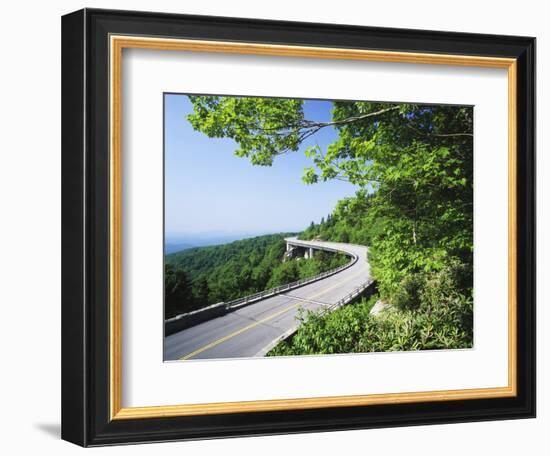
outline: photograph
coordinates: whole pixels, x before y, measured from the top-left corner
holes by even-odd
[[[164,361],[176,361],[408,351],[474,348],[473,313],[474,301],[473,278],[474,105],[416,104],[388,101],[309,99],[175,93],[164,93]]]

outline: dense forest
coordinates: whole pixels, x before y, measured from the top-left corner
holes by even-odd
[[[305,239],[317,238],[325,240],[357,243],[369,246],[371,271],[378,284],[378,299],[390,304],[392,309],[377,316],[370,315],[371,301],[341,309],[329,315],[306,314],[302,316],[303,323],[294,337],[276,347],[272,354],[333,353],[342,352],[471,347],[473,339],[473,109],[467,106],[431,105],[343,101],[332,102],[331,121],[310,120],[304,115],[304,100],[244,97],[191,96],[195,112],[187,118],[194,128],[211,137],[226,137],[236,141],[235,154],[259,166],[272,166],[276,157],[303,150],[313,165],[304,169],[303,182],[309,184],[335,179],[347,181],[357,186],[357,195],[340,201],[332,214],[318,224],[313,223],[300,236]],[[325,128],[336,129],[337,139],[327,147],[307,146],[306,140]]]
[[[319,252],[312,258],[283,261],[286,245],[284,239],[293,233],[282,233],[245,239],[222,245],[193,248],[165,256],[165,318],[204,307],[217,302],[225,302],[300,279],[307,278],[337,267],[350,261],[343,255]]]

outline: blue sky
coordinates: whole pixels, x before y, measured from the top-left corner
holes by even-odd
[[[338,199],[355,194],[356,188],[348,183],[336,180],[307,186],[301,180],[303,169],[313,163],[303,153],[306,146],[317,144],[323,149],[337,137],[333,128],[325,128],[305,142],[299,152],[285,154],[276,158],[272,167],[253,166],[248,159],[236,157],[234,153],[236,146],[233,140],[212,138],[193,130],[186,117],[193,109],[186,95],[166,94],[165,99],[165,225],[166,241],[171,242],[197,236],[225,236],[242,237],[286,231],[300,231],[306,228],[312,220],[317,222],[333,210]],[[307,100],[304,105],[305,117],[312,120],[330,120],[331,102]]]

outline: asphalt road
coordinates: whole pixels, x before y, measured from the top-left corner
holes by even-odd
[[[352,291],[371,279],[367,257],[367,247],[341,243],[314,241],[296,241],[303,245],[322,246],[355,254],[359,259],[354,265],[338,273],[315,282],[241,308],[235,311],[165,337],[164,342],[164,360],[171,360],[237,358],[263,356],[273,343],[283,335],[295,329],[299,323],[296,318],[300,309],[318,310],[335,303]]]

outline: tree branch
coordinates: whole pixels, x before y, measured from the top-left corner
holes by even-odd
[[[466,136],[473,137],[473,133],[457,133],[439,134],[432,133],[429,135],[437,137],[447,137]]]
[[[310,127],[315,127],[322,128],[328,126],[341,125],[356,122],[371,117],[379,116],[387,112],[388,112],[400,109],[400,105],[392,107],[369,113],[359,116],[350,117],[345,119],[335,121],[327,122],[316,122],[306,121],[309,128]]]
[[[415,127],[409,123],[407,127],[411,129],[418,134],[427,137],[449,137],[466,136],[473,137],[473,133],[462,132],[454,133],[440,134],[428,132],[424,132],[421,130]]]

